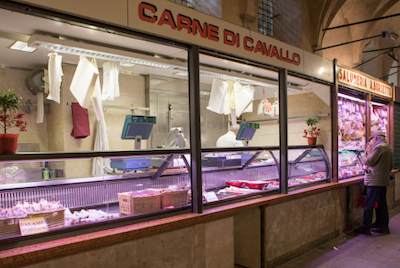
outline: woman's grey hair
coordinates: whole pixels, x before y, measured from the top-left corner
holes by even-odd
[[[235,131],[239,130],[240,126],[239,124],[233,124],[235,125],[231,125],[230,128],[231,131]]]

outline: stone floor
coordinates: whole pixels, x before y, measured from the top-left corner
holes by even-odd
[[[400,206],[389,212],[390,216],[390,220],[389,227],[392,234],[386,235],[372,233],[372,236],[362,235],[357,235],[352,232],[344,234],[335,239],[328,242],[288,262],[281,265],[276,268],[314,268],[318,267],[323,268],[389,268],[400,267]]]

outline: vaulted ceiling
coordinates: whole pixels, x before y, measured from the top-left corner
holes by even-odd
[[[368,38],[380,35],[384,32],[400,34],[400,16],[394,16],[387,18],[354,25],[349,25],[348,24],[394,15],[400,13],[400,0],[326,0],[322,1],[308,0],[303,0],[303,5],[306,5],[309,17],[305,20],[307,23],[303,25],[303,29],[308,28],[308,35],[303,35],[303,43],[309,44],[309,49],[313,50],[317,54],[329,59],[338,59],[338,62],[346,65],[350,67],[355,67],[360,64],[363,64],[356,68],[362,71],[370,74],[377,78],[388,79],[387,75],[393,73],[398,70],[391,67],[400,65],[389,54],[398,59],[400,46],[400,37],[393,41],[388,35],[386,38],[380,37]],[[365,38],[365,40],[318,51],[314,50]],[[341,25],[348,25],[341,28],[326,30],[328,28],[335,27]],[[395,79],[391,75],[389,81]],[[384,48],[394,48],[392,50]]]

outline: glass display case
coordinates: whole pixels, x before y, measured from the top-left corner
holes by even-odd
[[[251,150],[244,148],[221,149],[203,150],[202,155],[202,171],[203,193],[203,203],[212,203],[220,201],[225,201],[229,199],[236,199],[245,196],[263,194],[274,191],[279,190],[279,173],[277,156],[279,159],[279,148],[268,148],[255,150]]]
[[[339,93],[338,102],[338,127],[339,131],[338,136],[338,153],[339,151],[338,161],[339,179],[344,179],[364,174],[364,170],[359,160],[358,155],[365,150],[366,142],[366,109],[364,95],[354,96]]]
[[[191,184],[188,168],[189,150],[180,151],[176,150],[153,151],[80,153],[74,153],[15,155],[0,155],[0,240],[22,236],[27,236],[45,232],[61,230],[65,228],[90,226],[96,223],[112,221],[118,221],[175,210],[181,210],[191,206],[190,188]],[[27,223],[31,228],[27,232],[22,226]],[[36,226],[37,221],[44,224]]]
[[[280,187],[279,170],[279,147],[271,147],[251,151],[245,148],[241,149],[235,148],[231,150],[223,149],[203,150],[202,157],[203,203],[212,203],[249,196],[262,194],[266,195],[274,192],[278,192]],[[288,188],[294,188],[303,187],[315,183],[329,180],[331,176],[329,161],[322,146],[318,145],[315,146],[289,146],[289,152],[288,173],[289,177],[288,182]]]
[[[317,145],[315,146],[304,147],[300,146],[294,147],[289,147],[288,156],[288,188],[295,188],[304,187],[310,184],[318,182],[330,180],[331,176],[331,170],[329,161],[327,156],[322,145]]]

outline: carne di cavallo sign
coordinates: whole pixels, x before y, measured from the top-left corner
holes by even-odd
[[[136,14],[134,14],[135,10],[130,10],[129,22],[128,25],[134,28],[136,27],[144,30],[192,43],[237,55],[242,55],[245,57],[268,63],[275,66],[301,71],[303,66],[302,57],[302,50],[286,44],[282,42],[248,30],[199,12],[165,1],[160,2],[152,1],[137,1],[133,0],[137,5]],[[197,19],[200,15],[203,21]]]
[[[358,88],[392,98],[392,86],[388,84],[384,83],[368,77],[364,75],[357,73],[342,67],[340,67],[338,71],[338,78],[339,82],[350,85],[354,87]]]

